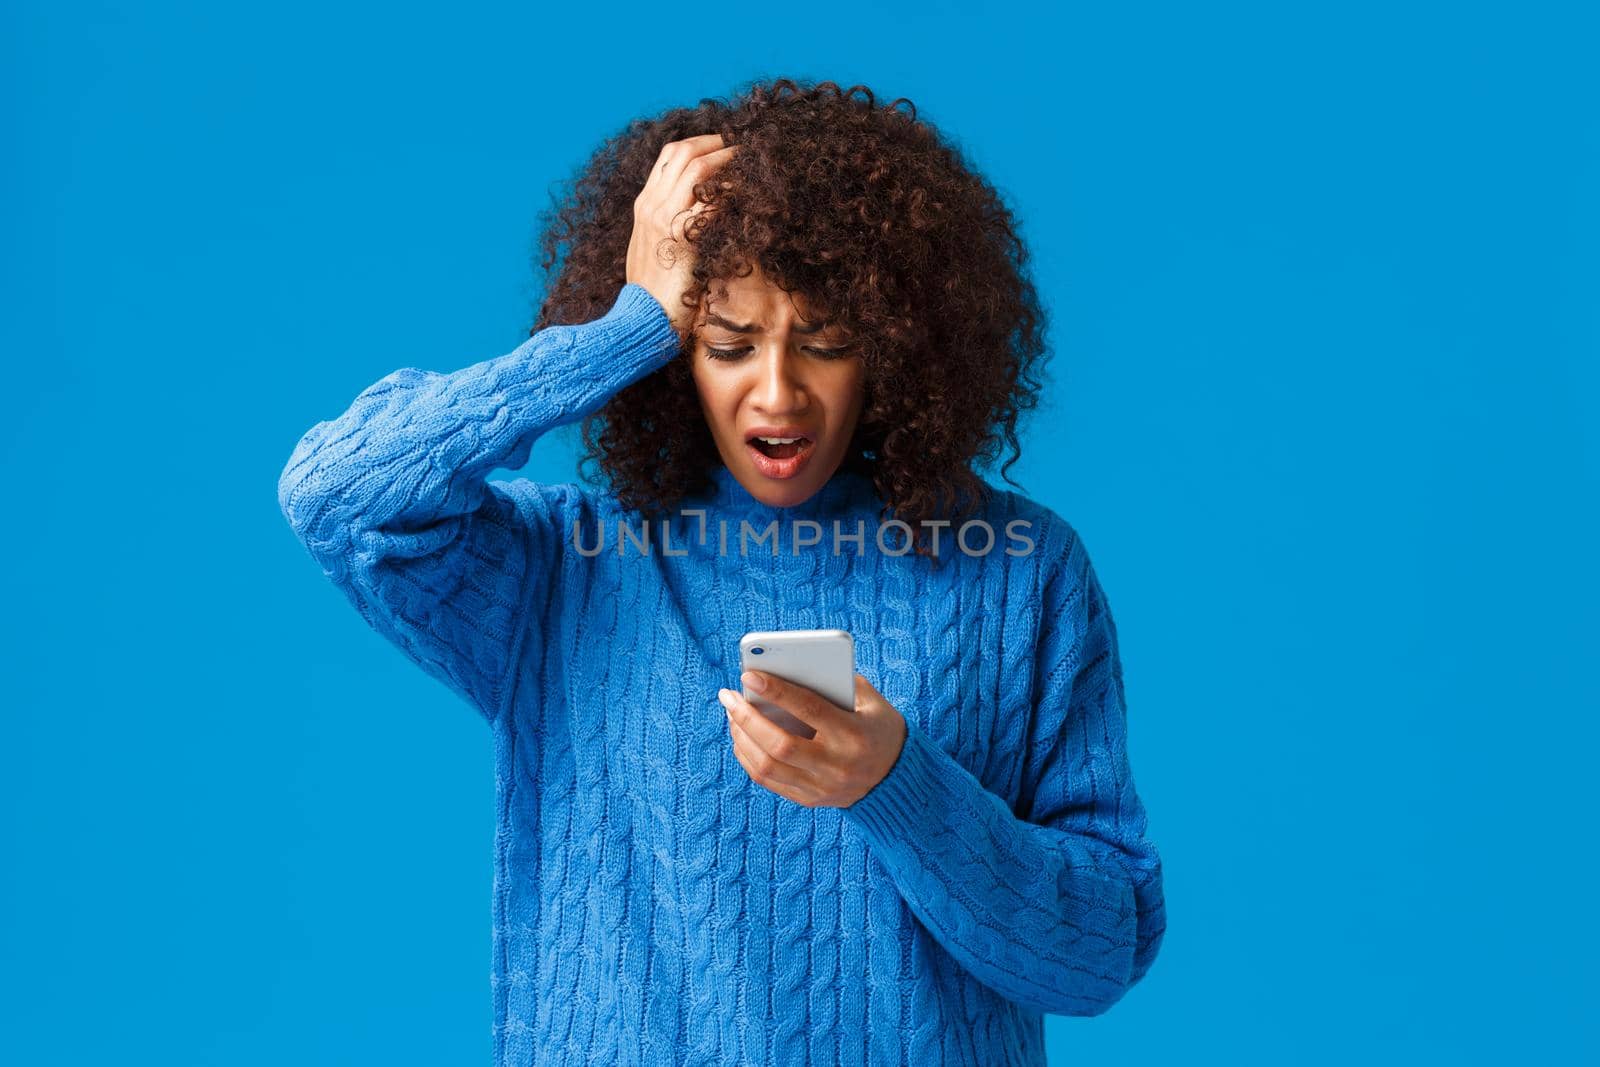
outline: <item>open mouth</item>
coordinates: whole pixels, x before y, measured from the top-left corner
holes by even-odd
[[[774,428],[764,427],[746,437],[746,443],[756,468],[764,475],[775,478],[792,478],[804,468],[815,446],[815,441],[809,433],[797,430],[781,431]]]
[[[758,436],[750,438],[748,443],[767,456],[774,459],[786,459],[794,457],[812,446],[810,437],[792,435],[770,437]]]

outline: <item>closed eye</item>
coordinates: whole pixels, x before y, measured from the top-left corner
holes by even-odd
[[[707,346],[706,351],[708,358],[723,361],[736,361],[752,350],[749,346],[733,349],[726,349]],[[828,360],[839,359],[852,355],[852,349],[848,346],[837,348],[808,347],[801,350]]]

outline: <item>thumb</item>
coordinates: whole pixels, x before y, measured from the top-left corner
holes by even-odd
[[[887,702],[866,677],[858,672],[854,675],[855,683],[854,697],[855,701],[855,709],[858,713],[869,714],[880,712]]]

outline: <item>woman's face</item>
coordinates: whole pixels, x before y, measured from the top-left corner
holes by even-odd
[[[788,507],[806,500],[824,485],[845,458],[864,399],[863,363],[850,338],[836,327],[819,321],[797,294],[789,294],[768,283],[758,269],[748,276],[713,284],[695,323],[692,370],[702,409],[724,463],[750,495],[768,505]],[[802,438],[792,444],[764,442],[759,437]]]

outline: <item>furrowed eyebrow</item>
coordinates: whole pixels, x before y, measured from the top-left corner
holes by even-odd
[[[740,324],[734,323],[715,313],[708,313],[705,320],[707,324],[719,327],[738,334],[749,334],[759,332],[759,327],[754,324]],[[793,328],[795,333],[806,334],[812,334],[820,332],[830,324],[829,320],[822,320],[808,325],[797,325]]]

